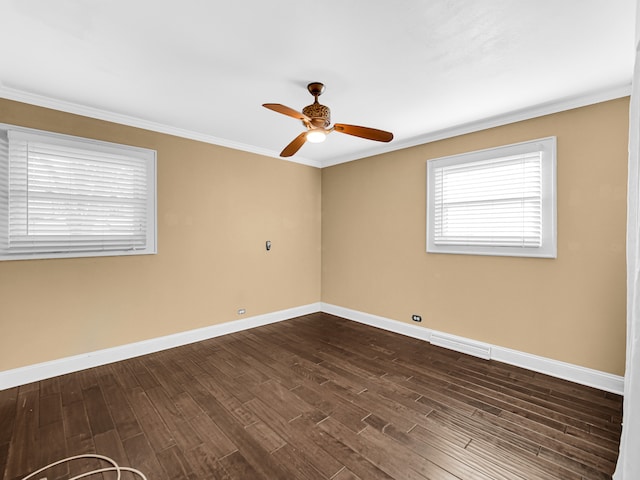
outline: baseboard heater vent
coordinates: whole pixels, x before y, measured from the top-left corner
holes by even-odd
[[[442,347],[488,360],[491,358],[491,346],[487,344],[479,342],[471,341],[467,339],[441,333],[434,331],[430,337],[430,343],[434,345]]]

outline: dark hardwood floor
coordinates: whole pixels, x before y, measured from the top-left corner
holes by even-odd
[[[436,479],[528,479],[610,479],[617,458],[622,406],[622,397],[510,366],[470,357],[416,340],[325,314],[314,314],[267,326],[39,382],[0,392],[0,470],[6,480],[18,480],[41,466],[70,455],[95,452],[142,471],[149,480],[172,479]],[[45,473],[48,480],[65,479],[96,467],[92,459],[59,466]],[[135,478],[124,472],[122,479]],[[105,480],[116,476],[104,473]]]

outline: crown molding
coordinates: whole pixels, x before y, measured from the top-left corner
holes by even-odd
[[[0,98],[11,100],[129,126],[171,135],[287,161],[317,168],[324,168],[441,140],[509,124],[624,97],[631,95],[631,83],[626,84],[577,96],[568,97],[468,123],[428,133],[407,139],[392,142],[374,150],[336,157],[328,161],[318,161],[298,156],[284,158],[274,151],[224,139],[210,135],[171,126],[109,111],[51,98],[0,85]]]
[[[314,167],[321,168],[320,162],[299,156],[286,158],[280,157],[278,153],[265,149],[197,132],[122,114],[70,102],[60,100],[7,87],[0,84],[0,97],[10,100],[96,119],[171,135],[224,147],[288,161]]]
[[[631,83],[587,93],[583,95],[567,97],[551,102],[540,104],[472,122],[428,133],[396,142],[392,142],[375,151],[374,156],[398,150],[425,144],[458,136],[535,118],[616,99],[631,95]],[[337,157],[330,161],[321,163],[323,168],[361,159],[366,157],[360,156],[345,156]]]

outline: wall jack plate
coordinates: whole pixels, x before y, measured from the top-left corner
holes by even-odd
[[[412,320],[416,322],[420,322],[422,321],[422,317],[420,315],[414,314],[412,316]]]

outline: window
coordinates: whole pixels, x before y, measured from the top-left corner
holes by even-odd
[[[5,125],[0,125],[0,260],[142,254],[156,253],[156,151]]]
[[[528,142],[431,160],[427,161],[427,252],[491,255],[545,257],[556,258],[556,137],[550,137]]]

